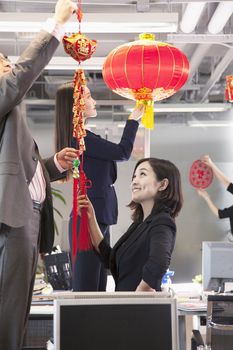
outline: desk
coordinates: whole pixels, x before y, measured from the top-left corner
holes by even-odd
[[[27,335],[25,341],[26,345],[33,341],[34,346],[39,344],[39,342],[45,344],[48,339],[52,336],[53,332],[53,305],[34,305],[31,307]],[[191,350],[191,335],[193,327],[193,322],[194,316],[199,317],[206,314],[206,312],[197,312],[179,311],[178,315],[179,327],[180,350]],[[199,294],[199,287],[191,283],[189,284],[176,284],[172,285],[175,292],[180,297],[186,296],[187,301],[187,296],[192,297],[196,295],[197,298]],[[113,291],[113,286],[109,284],[108,291]],[[42,349],[40,348],[35,348],[36,349]]]
[[[201,312],[195,311],[192,312],[188,311],[182,311],[178,310],[179,333],[180,346],[180,350],[191,350],[191,346],[192,330],[195,329],[199,329],[200,327],[200,318],[202,317],[206,317],[207,312],[205,311],[199,311]]]
[[[172,284],[172,289],[177,297],[178,303],[178,314],[179,330],[180,350],[191,350],[191,345],[192,329],[200,329],[200,316],[206,316],[207,309],[206,305],[201,311],[198,310],[200,306],[204,306],[202,302],[199,302],[202,291],[201,285],[193,283],[181,283],[177,284]],[[179,303],[192,303],[197,306],[192,312],[188,308],[184,310],[179,310]]]

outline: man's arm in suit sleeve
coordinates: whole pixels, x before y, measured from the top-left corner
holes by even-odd
[[[66,178],[67,172],[68,171],[65,171],[61,172],[56,165],[54,161],[54,156],[50,157],[46,159],[43,159],[43,162],[46,169],[49,175],[50,180],[51,182]]]
[[[23,53],[18,60],[14,68],[8,73],[0,77],[0,118],[7,114],[13,108],[20,103],[25,94],[29,89],[33,83],[40,74],[43,69],[48,63],[59,44],[59,42],[54,36],[43,30],[40,32]]]

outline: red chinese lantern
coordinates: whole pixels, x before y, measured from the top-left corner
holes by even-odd
[[[233,76],[231,75],[227,76],[226,77],[226,85],[225,96],[227,101],[232,102],[233,102]]]
[[[130,99],[136,100],[138,104],[142,103],[146,106],[146,110],[142,120],[143,124],[148,128],[153,128],[153,101],[158,101],[170,97],[180,89],[184,85],[187,80],[189,71],[189,63],[185,55],[178,49],[172,45],[154,40],[154,35],[146,33],[139,36],[140,40],[119,46],[109,53],[103,65],[103,78],[108,87],[115,92],[120,95]]]

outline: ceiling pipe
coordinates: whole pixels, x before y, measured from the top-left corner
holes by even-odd
[[[201,96],[200,97],[199,102],[203,103],[204,102],[208,99],[208,95],[210,91],[217,81],[218,81],[225,70],[232,61],[233,59],[233,48],[230,48],[225,55],[216,67],[214,71],[204,87],[201,92]]]
[[[219,3],[208,25],[208,31],[212,34],[216,34],[221,32],[229,19],[233,12],[233,1],[224,1]]]
[[[205,6],[205,2],[201,2],[192,2],[188,3],[185,9],[183,16],[181,20],[180,26],[181,30],[185,33],[191,33],[195,28],[201,16],[203,10]]]
[[[206,45],[199,44],[196,49],[191,58],[189,61],[190,65],[190,69],[188,79],[188,80],[190,83],[192,79],[204,57],[208,54],[207,53],[212,45],[210,44],[204,44]],[[184,93],[185,92],[181,90],[177,92],[172,99],[172,101],[176,102],[180,101]]]

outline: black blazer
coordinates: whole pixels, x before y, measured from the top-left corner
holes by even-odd
[[[90,131],[87,130],[87,134],[85,138],[86,151],[84,153],[84,170],[88,179],[90,179],[92,183],[92,187],[86,191],[91,201],[95,210],[97,221],[104,224],[111,225],[117,223],[118,210],[117,197],[113,186],[117,178],[117,170],[116,161],[124,161],[129,159],[132,151],[134,142],[138,128],[138,122],[134,120],[128,120],[125,125],[121,139],[118,144],[112,142],[104,139]],[[71,145],[76,148],[76,141],[74,138]]]
[[[112,249],[104,240],[100,243],[99,248],[101,257],[105,263],[106,267],[110,268],[116,284],[116,291],[135,291],[142,279],[149,285],[157,291],[161,291],[161,282],[162,278],[170,264],[171,255],[174,248],[176,233],[176,225],[174,219],[170,216],[169,212],[163,211],[156,214],[148,216],[145,221],[139,224],[133,223],[128,230],[119,240]]]

